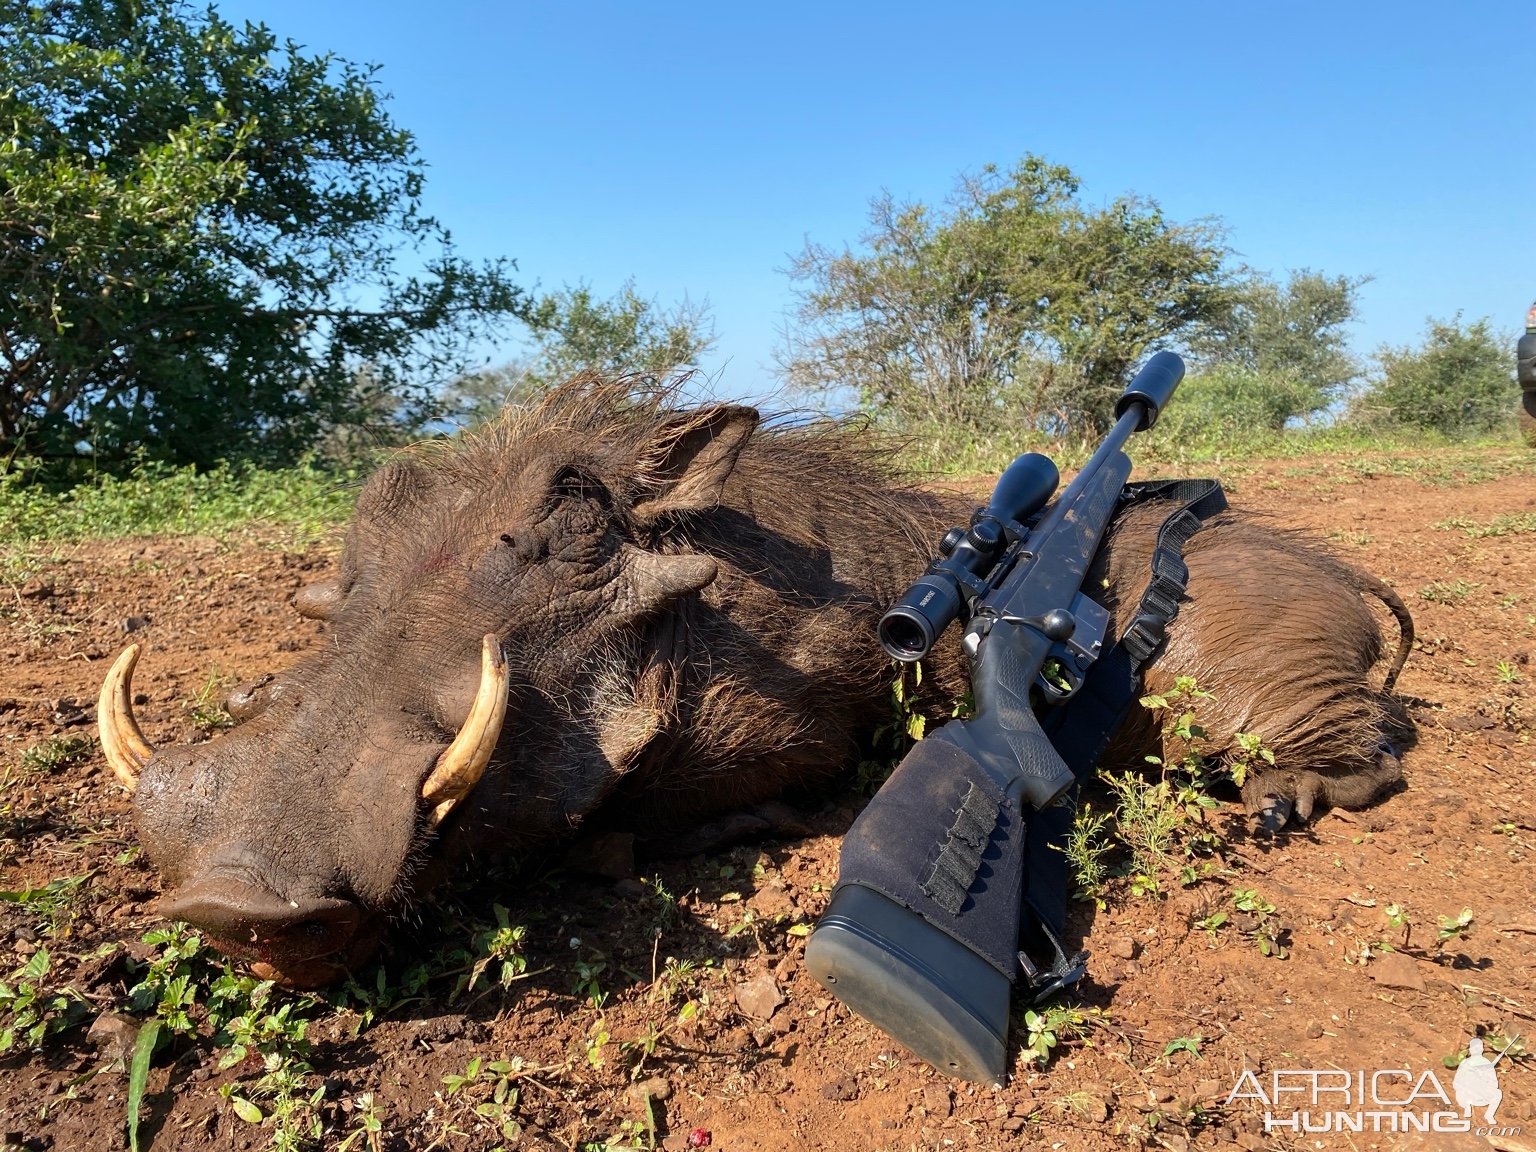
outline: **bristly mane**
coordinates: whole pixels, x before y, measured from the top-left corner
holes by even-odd
[[[955,502],[922,490],[918,472],[902,462],[903,442],[877,432],[865,416],[832,418],[801,411],[766,412],[739,459],[733,488],[751,492],[754,515],[800,539],[796,525],[806,514],[805,495],[840,504],[842,513],[863,518],[871,532],[896,535],[920,557],[933,548],[935,519],[951,514],[938,509]],[[683,403],[684,376],[660,384],[648,377],[581,373],[527,403],[507,405],[496,418],[453,439],[421,443],[410,453],[438,474],[473,482],[518,459],[531,443],[563,440],[604,457],[692,431],[704,422],[708,410]],[[627,457],[628,472],[638,487],[653,482],[644,453]]]

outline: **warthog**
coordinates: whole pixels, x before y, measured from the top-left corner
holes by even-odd
[[[891,671],[873,638],[876,619],[919,570],[932,543],[971,506],[894,479],[887,455],[857,426],[765,426],[751,408],[718,405],[677,412],[665,393],[635,400],[621,383],[575,382],[486,432],[408,451],[373,475],[360,494],[336,579],[300,591],[298,609],[331,622],[325,647],[234,705],[248,720],[210,744],[153,750],[131,714],[134,646],[121,655],[102,689],[99,720],[104,753],[134,797],[139,834],[168,887],[160,911],[191,923],[263,974],[310,986],[335,978],[368,954],[388,919],[405,908],[443,861],[486,850],[524,851],[560,840],[596,817],[648,831],[767,801],[791,787],[824,784],[854,761],[862,738],[887,714]],[[1381,641],[1350,570],[1237,516],[1190,547],[1190,598],[1157,668],[1193,670],[1226,709],[1211,727],[1217,745],[1238,730],[1257,732],[1276,752],[1276,769],[1249,795],[1363,804],[1396,777],[1396,763],[1378,755],[1381,694],[1366,682]],[[1148,526],[1133,517],[1105,553],[1112,604],[1139,595]],[[945,700],[964,688],[957,654],[946,654],[927,679]]]

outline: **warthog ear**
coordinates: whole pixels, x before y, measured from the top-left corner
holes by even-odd
[[[731,405],[715,405],[690,413],[680,414],[669,421],[638,454],[635,470],[640,486],[631,514],[644,527],[669,514],[710,509],[719,505],[726,480],[735,467],[738,456],[760,419],[756,409]]]
[[[625,545],[622,549],[620,581],[621,587],[615,607],[621,618],[632,619],[653,615],[673,601],[697,592],[715,580],[718,573],[718,562],[711,557],[696,554],[670,555],[651,552]]]

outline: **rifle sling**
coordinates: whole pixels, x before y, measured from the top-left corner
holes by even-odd
[[[1134,505],[1156,500],[1172,506],[1158,532],[1151,563],[1151,579],[1130,622],[1112,648],[1093,665],[1080,689],[1071,699],[1042,719],[1042,727],[1078,782],[1062,802],[1041,811],[1026,811],[1026,878],[1020,961],[1036,1002],[1082,978],[1087,953],[1067,954],[1061,945],[1073,876],[1064,848],[1075,814],[1077,788],[1091,775],[1106,746],[1141,691],[1141,669],[1159,649],[1187,588],[1188,571],[1183,558],[1183,547],[1205,521],[1228,508],[1224,492],[1216,480],[1175,480],[1127,484],[1116,515]]]

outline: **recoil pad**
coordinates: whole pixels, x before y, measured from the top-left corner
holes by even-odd
[[[842,850],[838,885],[806,948],[806,965],[811,974],[848,1006],[946,1074],[988,1082],[1001,1081],[1006,1072],[1006,1046],[1011,988],[1019,970],[1018,945],[1022,901],[1024,824],[1019,807],[977,761],[945,737],[952,724],[917,743],[846,834]]]

